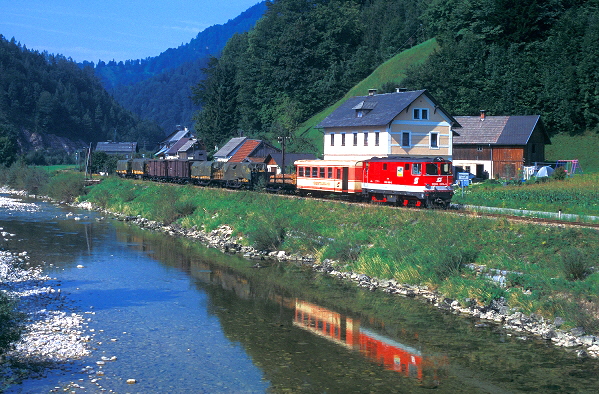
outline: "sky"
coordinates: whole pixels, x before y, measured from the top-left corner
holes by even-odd
[[[15,39],[30,50],[46,51],[52,54],[60,54],[77,62],[90,61],[96,63],[100,60],[107,62],[111,60],[122,61],[157,56],[169,48],[174,48],[187,43],[201,31],[215,24],[225,24],[261,0],[0,0],[0,33],[7,40]]]

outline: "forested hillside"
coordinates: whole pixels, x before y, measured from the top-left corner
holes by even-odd
[[[508,0],[364,0],[360,1],[324,0],[279,0],[269,4],[265,15],[249,33],[236,35],[226,46],[221,57],[212,61],[206,71],[208,78],[196,87],[194,98],[204,106],[196,116],[196,129],[209,146],[217,145],[238,133],[271,139],[297,129],[298,124],[331,104],[383,62],[408,47],[429,38],[436,38],[441,48],[423,64],[410,68],[401,84],[410,89],[429,89],[443,106],[455,115],[477,114],[482,108],[492,115],[517,114],[541,114],[550,133],[596,131],[599,119],[599,13],[597,0],[534,0],[523,2]],[[390,86],[372,86],[386,89]]]
[[[9,41],[0,35],[0,164],[10,163],[16,156],[37,149],[63,151],[70,151],[93,142],[104,140],[134,141],[156,143],[163,137],[158,125],[148,122],[143,122],[119,105],[105,90],[91,68],[80,69],[77,64],[63,57],[30,51],[13,40]]]
[[[101,62],[95,67],[96,74],[100,76],[105,87],[121,105],[143,118],[158,123],[168,135],[178,124],[191,127],[193,115],[200,107],[191,100],[192,93],[191,88],[199,83],[204,77],[202,71],[211,56],[218,56],[227,42],[234,34],[249,31],[263,14],[266,8],[265,2],[260,2],[233,19],[222,25],[214,25],[201,32],[187,44],[168,49],[156,57],[117,63],[113,61],[107,63]]]
[[[211,26],[202,31],[188,43],[181,45],[177,48],[169,48],[157,56],[123,62],[109,61],[110,62],[99,61],[95,66],[93,62],[83,62],[82,66],[92,66],[108,91],[123,85],[131,85],[163,73],[174,70],[189,62],[195,62],[200,59],[204,59],[218,55],[232,35],[250,30],[263,14],[266,8],[264,1],[256,0],[257,4],[242,13],[237,17],[224,24]]]

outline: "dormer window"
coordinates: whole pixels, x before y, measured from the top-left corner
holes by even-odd
[[[377,103],[376,101],[370,101],[363,101],[359,103],[352,108],[356,111],[355,116],[358,118],[364,117],[366,115],[372,110],[376,107]]]
[[[363,117],[364,113],[363,110],[357,110],[356,113],[356,117],[360,118]]]
[[[429,116],[429,112],[427,108],[414,108],[413,111],[413,119],[416,120],[428,120]]]

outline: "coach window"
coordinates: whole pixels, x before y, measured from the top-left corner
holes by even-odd
[[[385,162],[382,166],[382,170],[385,171],[387,170],[387,165]]]
[[[404,165],[406,171],[409,171],[410,169],[410,164],[408,163],[406,163],[405,166]]]
[[[413,163],[412,170],[412,174],[415,175],[421,175],[422,171],[421,166],[423,165],[420,163]]]
[[[325,178],[325,167],[320,167],[320,178]]]
[[[333,178],[333,169],[332,167],[328,167],[327,172],[328,172],[327,174],[327,178]]]
[[[318,167],[312,167],[312,177],[316,178],[317,176],[318,178]]]
[[[300,166],[299,168],[298,166],[298,175],[299,177],[303,177],[304,175],[304,168]]]
[[[426,175],[438,175],[438,167],[436,163],[426,163],[425,167],[426,171]]]
[[[337,177],[335,178],[340,179],[341,179],[341,169],[337,169]]]

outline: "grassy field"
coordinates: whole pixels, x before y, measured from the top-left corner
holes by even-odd
[[[551,180],[541,183],[526,183],[519,185],[504,185],[500,182],[486,182],[479,184],[475,184],[467,188],[463,196],[458,191],[451,202],[455,203],[532,210],[548,212],[556,212],[560,210],[564,213],[582,215],[599,216],[599,173],[593,173],[573,176],[564,180]]]
[[[108,209],[167,223],[175,222],[187,228],[195,226],[209,231],[225,224],[231,226],[243,243],[265,250],[280,250],[314,255],[318,260],[333,259],[342,270],[349,270],[380,278],[393,278],[402,283],[424,284],[464,303],[471,299],[483,304],[504,296],[511,305],[527,313],[537,313],[547,317],[562,316],[573,326],[581,325],[591,332],[599,332],[599,273],[592,269],[599,257],[599,232],[594,230],[560,228],[518,224],[504,220],[461,217],[447,212],[394,208],[374,205],[364,206],[337,202],[285,197],[252,192],[242,192],[132,181],[110,178],[91,188],[88,195],[82,198]],[[493,269],[509,271],[505,287],[470,268],[470,264],[485,266],[486,272],[492,275]]]

